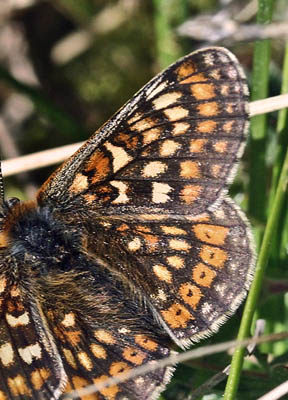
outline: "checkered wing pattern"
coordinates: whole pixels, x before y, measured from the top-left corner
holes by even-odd
[[[66,384],[66,376],[61,359],[58,354],[49,330],[45,324],[45,319],[40,308],[32,294],[34,290],[31,286],[25,291],[22,287],[9,284],[9,276],[1,275],[0,280],[0,364],[0,398],[4,400],[45,399],[49,400],[59,398],[60,395]],[[28,281],[26,283],[28,287]]]
[[[104,263],[120,270],[123,275],[134,284],[136,293],[141,293],[162,325],[176,343],[183,347],[206,336],[217,330],[230,314],[234,312],[246,294],[253,274],[254,260],[250,231],[244,215],[230,199],[226,198],[216,211],[203,213],[197,216],[176,216],[172,219],[164,215],[140,215],[136,218],[112,218],[92,222],[92,230],[98,233],[90,236],[89,251],[101,256]]]
[[[178,61],[147,84],[70,159],[43,186],[38,197],[40,204],[51,204],[55,207],[72,207],[103,215],[145,212],[163,213],[196,215],[220,203],[229,181],[233,177],[238,158],[242,153],[246,130],[247,114],[247,86],[239,64],[233,55],[225,49],[214,48],[197,51]]]
[[[10,273],[0,278],[0,372],[0,400],[57,399],[76,390],[80,399],[118,400],[123,399],[153,400],[164,389],[172,372],[171,368],[163,368],[85,397],[79,394],[80,389],[90,384],[96,384],[143,364],[152,363],[169,355],[171,338],[182,347],[211,333],[235,310],[244,296],[250,283],[254,260],[248,224],[239,209],[225,194],[243,150],[247,127],[247,85],[237,61],[229,51],[221,48],[210,48],[193,53],[175,63],[147,84],[73,156],[51,176],[41,188],[36,202],[15,204],[4,203],[0,234],[0,269]]]
[[[81,396],[79,390],[88,386],[100,384],[109,378],[131,372],[133,368],[161,359],[170,355],[170,351],[166,344],[167,340],[157,325],[151,314],[131,298],[131,293],[124,288],[120,283],[112,285],[108,272],[101,272],[101,267],[91,259],[88,266],[94,269],[95,273],[67,277],[53,275],[43,281],[43,287],[49,290],[43,299],[43,308],[66,372],[68,377],[65,393],[67,397],[74,391],[79,393],[79,398],[85,400],[86,396]],[[102,388],[99,392],[90,394],[89,399],[96,399],[100,400],[109,399],[156,399],[170,378],[173,368],[167,367],[107,388]]]

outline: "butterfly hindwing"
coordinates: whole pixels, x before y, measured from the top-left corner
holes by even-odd
[[[170,353],[168,346],[168,341],[157,326],[149,309],[139,310],[139,302],[130,298],[132,293],[120,284],[116,283],[114,277],[104,270],[101,273],[101,267],[92,259],[88,266],[95,273],[76,273],[71,279],[71,274],[64,276],[51,275],[42,280],[40,284],[45,290],[49,289],[48,294],[43,296],[43,309],[55,341],[57,349],[62,358],[68,381],[65,392],[68,397],[71,392],[94,384],[99,384],[112,377],[131,372],[133,368],[167,357]],[[89,399],[147,399],[156,399],[158,394],[171,378],[171,367],[167,367],[107,388],[103,388],[98,392],[90,395]],[[83,310],[78,305],[82,304]]]
[[[8,275],[2,275],[0,279],[1,294],[0,295],[1,304],[0,327],[0,398],[12,400],[34,399],[49,400],[58,399],[66,384],[66,374],[64,370],[62,361],[58,353],[52,338],[51,334],[45,325],[45,319],[38,302],[32,296],[33,290],[24,291],[22,284],[17,286],[11,283]]]
[[[121,272],[134,288],[135,292],[145,296],[147,302],[158,315],[159,319],[174,340],[181,346],[189,344],[190,340],[196,341],[216,330],[238,306],[245,295],[250,283],[254,264],[254,251],[249,227],[243,214],[231,200],[226,198],[216,211],[203,213],[197,216],[176,216],[169,218],[165,215],[139,215],[135,217],[100,219],[91,223],[95,233],[88,244],[90,252],[100,256],[105,264],[116,273]]]
[[[154,213],[185,214],[199,214],[221,200],[222,195],[234,174],[236,163],[242,153],[247,127],[247,86],[240,67],[233,55],[225,49],[213,48],[198,51],[181,59],[152,80],[145,86],[73,156],[45,183],[39,193],[38,199],[41,205],[47,204],[68,209],[72,207],[104,215],[149,212],[153,206]]]

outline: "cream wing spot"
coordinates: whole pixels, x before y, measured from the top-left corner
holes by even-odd
[[[135,237],[133,240],[128,243],[128,247],[130,251],[136,251],[140,249],[142,245],[141,242],[141,241],[139,237]]]
[[[168,184],[164,183],[153,182],[152,187],[152,201],[155,203],[165,203],[170,200],[170,197],[168,195],[168,194],[172,189]]]
[[[132,159],[123,148],[116,146],[112,145],[109,141],[105,145],[106,149],[112,153],[113,159],[113,171],[114,173],[129,163]]]
[[[15,317],[12,315],[7,313],[6,315],[6,319],[9,325],[14,328],[15,327],[19,326],[28,325],[30,322],[29,316],[27,312],[22,313],[19,317]]]
[[[83,173],[77,173],[75,177],[72,184],[69,189],[72,192],[76,194],[81,192],[87,190],[89,186],[88,177],[82,174]]]
[[[163,157],[171,156],[172,155],[180,148],[180,144],[172,140],[168,139],[161,144],[160,149],[160,155]]]
[[[25,362],[28,364],[31,364],[33,360],[33,358],[37,359],[41,359],[42,355],[41,347],[40,347],[39,343],[35,343],[37,344],[27,346],[24,348],[19,348],[18,351],[20,356],[23,360]]]
[[[77,356],[79,360],[79,361],[84,368],[89,371],[91,371],[93,367],[93,364],[90,358],[86,352],[82,351],[81,350],[78,354],[77,352]]]
[[[66,327],[73,327],[75,324],[75,317],[74,313],[70,312],[72,313],[65,314],[65,316],[63,320],[61,322],[62,325]]]
[[[1,362],[4,366],[8,366],[14,363],[14,352],[12,346],[9,342],[6,343],[0,346],[0,358]]]
[[[126,193],[128,189],[128,185],[120,181],[111,181],[110,184],[116,188],[118,189],[119,193],[118,197],[112,201],[112,203],[117,204],[121,204],[129,202],[129,198]]]
[[[158,161],[151,161],[153,162],[149,162],[143,169],[143,173],[141,174],[145,177],[155,177],[163,173],[167,170],[167,166],[165,163]]]
[[[155,109],[157,110],[168,107],[169,106],[173,104],[182,96],[180,92],[171,92],[162,95],[157,98],[152,102],[154,106]]]
[[[164,81],[153,89],[152,90],[147,97],[147,99],[151,99],[152,98],[157,94],[161,92],[168,84],[168,82],[166,81]]]
[[[180,106],[176,106],[176,107],[169,108],[165,110],[164,109],[164,113],[170,121],[176,121],[180,119],[186,118],[189,114],[189,111],[186,109]]]

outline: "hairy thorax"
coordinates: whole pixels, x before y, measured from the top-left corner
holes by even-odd
[[[81,230],[78,226],[63,221],[60,215],[55,215],[48,207],[42,208],[38,207],[35,202],[17,202],[11,207],[7,207],[1,223],[0,242],[0,264],[10,264],[14,274],[18,274],[17,265],[26,266],[36,275],[41,276],[46,274],[52,270],[56,270],[67,271],[72,269],[76,259],[79,257],[81,244]]]

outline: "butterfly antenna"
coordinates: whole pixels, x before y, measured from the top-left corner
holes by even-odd
[[[0,203],[2,207],[4,203],[4,184],[2,170],[2,166],[1,157],[0,160]]]

